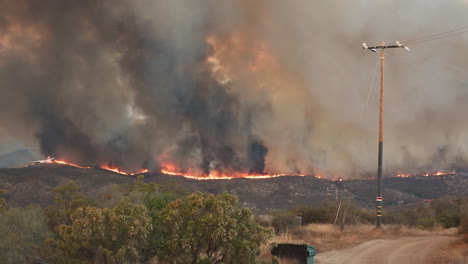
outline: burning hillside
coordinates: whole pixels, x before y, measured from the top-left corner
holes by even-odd
[[[242,205],[257,211],[265,212],[277,209],[293,208],[302,205],[306,206],[317,205],[326,201],[335,200],[337,196],[344,199],[353,199],[356,203],[370,208],[375,206],[375,181],[359,180],[351,180],[333,181],[311,177],[281,177],[258,179],[237,178],[229,180],[196,180],[150,172],[151,176],[145,176],[145,181],[161,184],[169,184],[191,191],[202,191],[216,194],[225,191],[238,195]],[[36,164],[38,165],[20,168],[0,169],[0,188],[7,191],[9,201],[13,206],[35,204],[46,206],[50,205],[54,199],[53,189],[72,180],[81,185],[84,192],[103,195],[109,191],[106,186],[113,183],[120,184],[130,183],[134,181],[134,177],[125,176],[102,169],[85,169],[59,164]],[[431,177],[400,178],[396,177],[384,178],[384,195],[385,206],[398,205],[442,197],[462,197],[468,195],[468,175],[458,173],[454,175]],[[107,192],[98,192],[104,188]]]
[[[213,172],[208,175],[202,174],[198,171],[192,171],[184,172],[179,170],[175,167],[170,165],[165,165],[159,172],[166,175],[175,176],[180,176],[191,179],[200,180],[227,180],[237,178],[262,179],[273,178],[284,176],[305,176],[307,175],[297,174],[292,175],[290,174],[277,174],[263,173],[259,174],[249,173],[244,173],[235,172],[228,174],[220,174]],[[124,171],[119,168],[113,167],[110,165],[105,165],[97,167],[85,166],[69,162],[62,160],[58,160],[54,158],[48,157],[47,159],[41,160],[32,161],[30,165],[26,165],[23,167],[29,167],[36,164],[56,164],[74,167],[84,169],[95,169],[95,168],[112,172],[123,175],[132,176],[143,174],[150,172],[148,169],[141,169],[135,172],[130,172]],[[316,175],[315,178],[321,178],[321,176]]]
[[[207,175],[205,174],[201,174],[197,171],[183,171],[179,170],[175,167],[170,165],[164,165],[160,172],[166,175],[181,176],[186,178],[200,180],[228,180],[236,178],[261,179],[265,179],[286,176],[307,176],[302,174],[285,174],[269,173],[265,172],[261,173],[245,173],[235,172],[222,174],[217,172],[211,172]],[[315,175],[316,178],[321,178],[319,175]]]
[[[400,173],[396,174],[396,177],[405,178],[407,178],[417,176],[426,176],[424,177],[433,176],[441,176],[454,175],[457,173],[453,171],[446,172],[440,171],[434,171],[436,172],[428,173],[427,172],[415,174],[410,174]]]
[[[92,169],[97,168],[108,171],[123,175],[132,176],[147,173],[150,171],[147,169],[140,169],[139,171],[133,172],[127,172],[115,167],[113,167],[110,165],[106,165],[98,167],[85,166],[69,162],[62,160],[58,160],[54,158],[48,157],[47,159],[41,160],[33,161],[31,165],[27,165],[23,167],[28,167],[35,164],[56,164],[69,166],[77,168],[86,169]]]
[[[265,179],[289,176],[299,176],[303,177],[307,176],[316,178],[317,179],[322,179],[322,175],[306,175],[302,174],[272,173],[265,172],[259,173],[248,173],[234,172],[222,174],[217,172],[210,172],[209,174],[205,174],[197,170],[182,170],[171,164],[164,164],[160,170],[159,173],[169,176],[179,176],[190,179],[199,180],[229,180],[237,178],[256,179]],[[135,172],[129,172],[113,166],[111,164],[94,167],[81,165],[62,160],[58,160],[54,158],[48,157],[48,159],[32,161],[30,165],[26,165],[23,167],[29,167],[36,164],[58,164],[83,169],[99,169],[112,172],[120,175],[133,176],[149,173],[154,173],[147,169],[141,169]],[[431,173],[408,174],[400,173],[396,174],[389,178],[408,178],[422,176],[426,177],[433,176],[451,176],[456,175],[456,172],[447,172],[438,171]],[[336,178],[328,177],[332,181],[339,182],[346,181],[342,178]],[[367,180],[375,180],[375,178],[370,178]]]

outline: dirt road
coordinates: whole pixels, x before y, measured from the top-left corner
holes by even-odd
[[[314,261],[319,264],[338,264],[342,263],[351,264],[365,264],[369,263],[390,264],[426,264],[429,256],[432,251],[437,248],[446,245],[456,238],[444,236],[428,236],[426,237],[407,237],[391,239],[381,239],[368,241],[355,247],[337,251],[328,252],[321,254],[317,254]]]

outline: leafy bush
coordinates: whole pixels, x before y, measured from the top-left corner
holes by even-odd
[[[275,213],[275,215],[272,220],[272,227],[273,227],[276,234],[279,234],[284,232],[288,230],[294,229],[301,226],[301,219],[293,213],[291,212],[286,212],[280,211]]]
[[[143,257],[141,252],[147,245],[147,235],[152,227],[151,219],[147,215],[147,209],[142,205],[138,205],[131,203],[124,203],[115,207],[102,209],[93,207],[79,207],[71,216],[71,225],[61,225],[58,230],[59,234],[58,247],[67,255],[72,258],[88,260],[91,263],[123,263],[130,262],[134,263],[140,261]]]
[[[293,210],[296,214],[296,215],[300,215],[302,219],[302,224],[304,225],[312,223],[324,223],[328,222],[327,211],[323,208],[304,207],[300,207]]]
[[[164,237],[164,245],[158,253],[159,259],[165,263],[244,263],[255,263],[255,258],[259,251],[259,247],[271,235],[271,230],[263,227],[256,223],[250,210],[245,208],[239,208],[237,197],[226,193],[217,196],[197,192],[169,203],[167,207],[160,211],[160,221],[158,225]]]
[[[38,251],[42,243],[48,238],[52,236],[47,227],[47,220],[41,208],[37,207],[28,207],[26,208],[12,208],[0,214],[0,263],[10,264],[11,263],[28,263],[41,262],[41,258]]]
[[[66,184],[53,189],[55,196],[54,203],[45,209],[45,213],[48,218],[48,222],[50,227],[54,229],[57,229],[59,225],[63,224],[67,225],[71,224],[71,214],[75,212],[77,208],[93,205],[93,201],[87,197],[82,194],[82,187],[76,183],[71,181]]]
[[[431,230],[432,229],[433,229],[436,223],[435,219],[434,218],[424,217],[425,218],[421,218],[416,221],[416,225],[418,228]]]
[[[459,226],[461,222],[461,217],[458,213],[454,212],[444,212],[437,216],[437,218],[438,222],[442,224],[445,228],[450,228]]]

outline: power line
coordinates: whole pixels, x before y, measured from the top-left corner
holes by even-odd
[[[464,33],[468,33],[468,30],[464,31],[463,31],[451,34],[438,37],[425,40],[417,41],[411,43],[411,45],[414,45],[420,43],[431,41],[435,40],[449,37],[462,34]]]
[[[374,70],[372,79],[371,84],[369,88],[366,104],[365,103],[363,114],[363,118],[365,121],[367,111],[367,107],[368,107],[374,84],[374,82],[376,74],[378,67],[378,65],[380,58],[377,58],[377,59]]]
[[[414,39],[410,40],[402,41],[402,43],[409,43],[414,42],[439,36],[454,32],[465,29],[468,29],[468,26],[464,26],[464,27],[459,28],[443,32],[427,36]]]

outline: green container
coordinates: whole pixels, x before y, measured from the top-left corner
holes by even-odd
[[[298,261],[302,264],[314,264],[314,257],[316,252],[314,247],[306,244],[279,244],[271,249],[271,254],[280,258],[281,259],[293,259]]]

